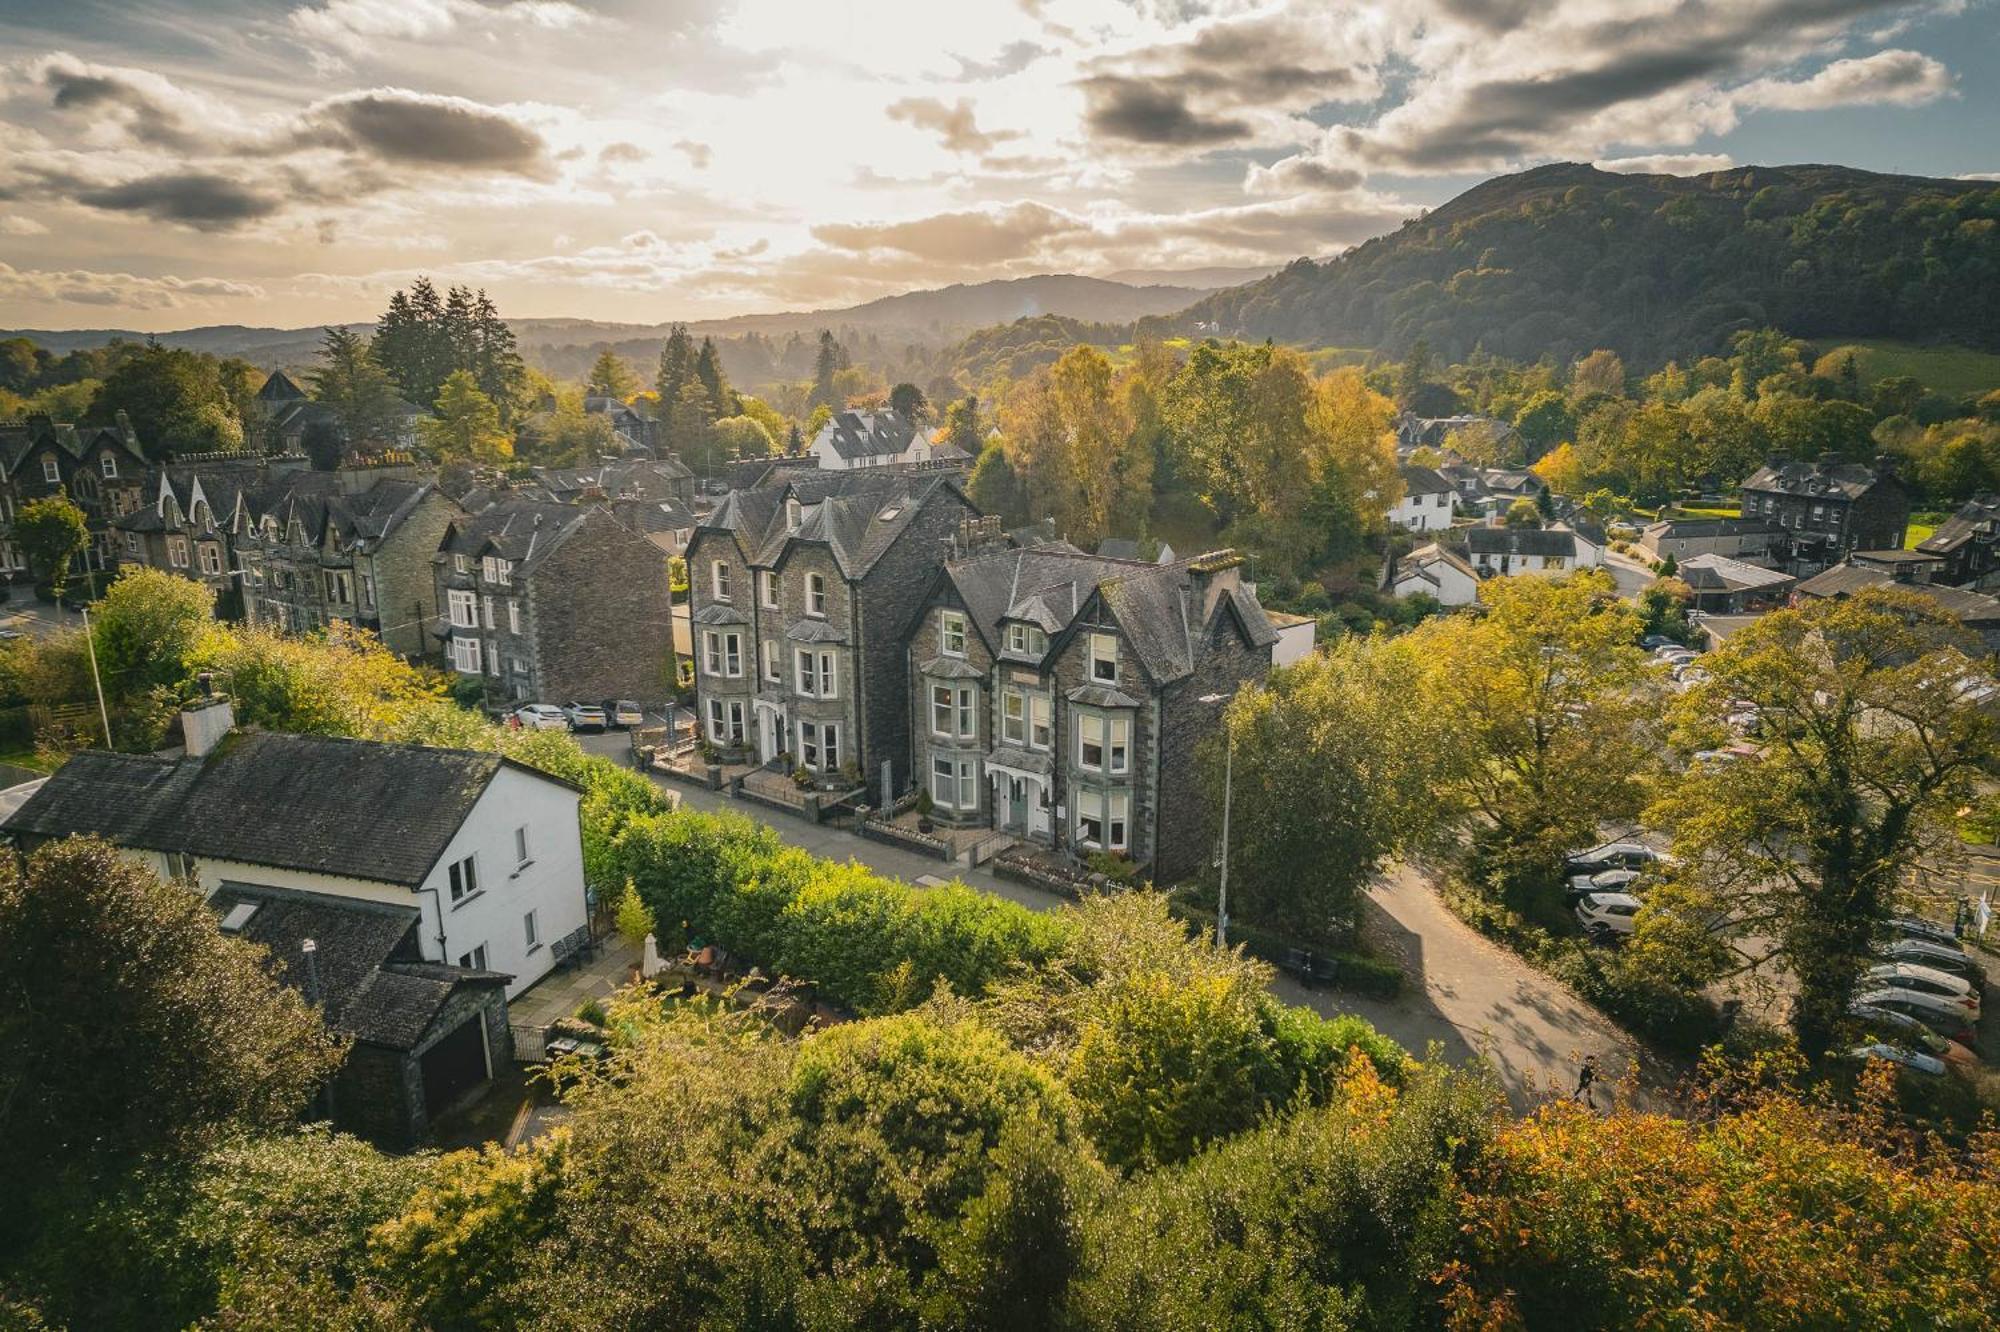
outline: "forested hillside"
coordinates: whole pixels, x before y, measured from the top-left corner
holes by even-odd
[[[1800,338],[1885,337],[2000,349],[2000,185],[1907,177],[1829,166],[1752,167],[1688,177],[1614,174],[1579,164],[1556,164],[1484,182],[1423,217],[1324,264],[1301,259],[1263,281],[1213,294],[1176,317],[1141,324],[1159,333],[1208,332],[1318,344],[1367,345],[1398,355],[1422,339],[1446,359],[1461,360],[1477,350],[1531,362],[1548,355],[1563,361],[1605,347],[1642,366],[1719,351],[1740,328],[1776,327]]]

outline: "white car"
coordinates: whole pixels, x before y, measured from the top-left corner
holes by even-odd
[[[1668,863],[1672,858],[1666,854],[1642,843],[1630,841],[1617,841],[1603,844],[1568,856],[1564,860],[1567,872],[1573,875],[1586,875],[1614,869],[1639,870],[1655,864]]]
[[[1886,962],[1902,963],[1928,968],[1964,979],[1976,987],[1985,982],[1985,968],[1966,954],[1962,948],[1914,938],[1897,938],[1877,947],[1876,956]]]
[[[1574,909],[1579,923],[1587,932],[1629,935],[1636,930],[1635,918],[1643,905],[1639,899],[1628,894],[1612,892],[1590,894],[1582,898]]]
[[[553,704],[539,703],[527,703],[516,709],[514,714],[523,729],[534,730],[569,730],[571,726],[570,719],[563,709]]]
[[[1954,1002],[1964,1008],[1970,1020],[1976,1021],[1980,1015],[1981,1001],[1978,989],[1966,980],[1929,967],[1899,962],[1888,962],[1871,967],[1864,973],[1863,984],[1874,989],[1890,989],[1918,992]]]
[[[1931,1055],[1880,1042],[1855,1047],[1843,1053],[1842,1058],[1860,1061],[1878,1059],[1933,1076],[1942,1076],[1946,1071],[1944,1063]]]
[[[1915,1018],[1939,1034],[1969,1047],[1975,1042],[1972,1016],[1962,1005],[1950,999],[1914,990],[1884,987],[1880,989],[1860,991],[1854,998],[1854,1005],[1881,1009]]]
[[[1620,893],[1636,895],[1637,890],[1632,886],[1644,877],[1644,871],[1632,869],[1611,869],[1588,875],[1580,874],[1570,876],[1566,897],[1572,903],[1585,896],[1603,893]]]

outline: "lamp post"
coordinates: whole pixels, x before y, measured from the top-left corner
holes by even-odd
[[[82,609],[82,618],[94,688],[99,706],[107,752],[114,749],[103,690],[94,645],[94,636],[90,627],[88,604]]]
[[[1216,938],[1218,948],[1227,947],[1229,852],[1230,823],[1233,783],[1233,734],[1228,730],[1225,716],[1225,778],[1221,838],[1221,849]],[[1227,703],[1232,695],[1212,693],[1199,697],[1199,702],[1212,705]]]

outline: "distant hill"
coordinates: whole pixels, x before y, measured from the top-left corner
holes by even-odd
[[[1368,345],[1399,355],[1421,338],[1444,359],[1461,360],[1476,350],[1530,361],[1610,347],[1638,366],[1715,351],[1739,328],[1769,326],[1814,339],[1892,338],[2000,350],[2000,185],[1889,175],[1833,166],[1750,167],[1689,177],[1616,174],[1577,164],[1557,164],[1488,180],[1392,233],[1322,263],[1301,259],[1265,279],[1208,296],[1174,318],[1142,321],[1145,331],[1263,337],[1314,344]]]
[[[977,329],[1049,314],[1093,323],[1129,324],[1142,317],[1179,311],[1215,288],[1198,286],[1138,285],[1075,275],[1041,275],[904,293],[841,309],[766,314],[687,322],[692,333],[734,339],[755,333],[765,337],[809,336],[822,328],[870,333],[888,341],[943,346]],[[116,338],[141,342],[151,337],[166,345],[241,357],[267,369],[309,365],[323,335],[318,327],[289,329],[215,325],[150,335],[130,330],[0,330],[0,337],[24,336],[57,353],[102,345]],[[509,319],[527,359],[559,373],[573,374],[605,345],[642,363],[655,357],[670,325],[617,323],[569,318]],[[355,323],[347,327],[365,332],[373,326]]]
[[[1180,270],[1124,270],[1104,275],[1106,280],[1140,287],[1175,286],[1214,290],[1241,285],[1267,277],[1278,269],[1281,265],[1267,264],[1253,267],[1208,267]]]

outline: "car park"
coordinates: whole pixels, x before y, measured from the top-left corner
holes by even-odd
[[[536,730],[570,730],[570,721],[564,710],[552,704],[538,703],[529,703],[519,706],[512,715],[523,729]]]
[[[1913,1016],[1858,1002],[1849,1006],[1845,1029],[1853,1035],[1866,1040],[1891,1039],[1896,1043],[1918,1048],[1952,1065],[1967,1067],[1977,1066],[1980,1061],[1973,1049],[1939,1034]]]
[[[1624,893],[1595,893],[1584,896],[1575,905],[1576,918],[1585,931],[1594,935],[1628,936],[1636,930],[1636,917],[1642,906],[1640,899]]]
[[[572,700],[564,705],[562,709],[568,720],[572,730],[579,731],[601,732],[606,729],[607,722],[605,710],[595,704]]]
[[[1959,947],[1957,937],[1949,927],[1922,917],[1904,915],[1891,918],[1886,924],[1893,934],[1900,937],[1926,940],[1949,946]]]
[[[1968,1047],[1977,1043],[1972,1020],[1964,1008],[1945,998],[1905,989],[1882,988],[1863,991],[1856,996],[1855,1003],[1909,1016],[1921,1022],[1935,1032]]]
[[[1583,897],[1598,893],[1622,893],[1635,896],[1639,889],[1633,887],[1644,878],[1644,871],[1627,869],[1611,869],[1588,875],[1574,875],[1570,877],[1565,894],[1567,903],[1573,905]]]
[[[622,729],[628,729],[643,725],[644,721],[644,714],[639,704],[631,700],[606,699],[601,706],[609,725]]]
[[[1966,954],[1962,948],[1921,939],[1897,938],[1879,946],[1875,954],[1884,961],[1905,963],[1930,968],[1965,980],[1977,987],[1985,984],[1986,974],[1983,966]]]
[[[1872,966],[1864,974],[1862,983],[1872,988],[1888,988],[1918,992],[1953,1001],[1964,1008],[1972,1020],[1976,1021],[1980,1014],[1981,1002],[1978,988],[1962,978],[1926,967],[1903,963],[1890,962]]]
[[[1573,875],[1586,875],[1614,869],[1638,870],[1671,861],[1665,852],[1635,841],[1614,841],[1572,854],[1565,859],[1566,872]]]
[[[1640,647],[1649,652],[1656,652],[1661,650],[1684,646],[1677,641],[1664,635],[1656,634],[1651,634],[1644,637],[1640,640]]]
[[[1860,1061],[1877,1059],[1932,1076],[1942,1076],[1946,1070],[1942,1061],[1928,1054],[1883,1042],[1875,1042],[1855,1047],[1842,1052],[1841,1058]]]

